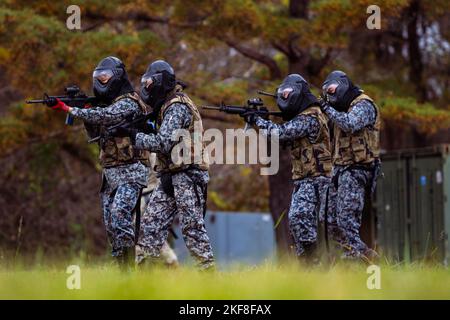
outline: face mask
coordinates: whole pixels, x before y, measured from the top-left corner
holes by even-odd
[[[142,77],[141,82],[141,98],[148,104],[154,108],[160,108],[164,101],[168,93],[172,91],[175,87],[176,83],[175,76],[170,74],[166,71],[162,71],[162,72],[151,75],[146,74]]]
[[[345,113],[348,109],[352,100],[362,92],[358,87],[353,85],[353,84],[344,72],[340,71],[333,71],[327,78],[324,82],[322,87],[323,93],[329,103],[339,111],[344,111]]]
[[[164,102],[167,96],[176,86],[176,77],[173,69],[166,61],[158,60],[150,64],[141,79],[141,88],[140,93],[142,100],[155,109],[159,109]]]
[[[317,103],[317,99],[312,94],[309,89],[309,86],[304,78],[297,74],[290,74],[284,79],[282,83],[278,88],[276,94],[277,98],[277,104],[279,108],[283,114],[283,119],[288,120],[293,118],[314,103]]]
[[[107,57],[100,62],[93,73],[93,91],[95,96],[101,100],[109,103],[119,96],[126,93],[134,91],[133,90],[126,74],[125,67],[121,60],[115,57]]]

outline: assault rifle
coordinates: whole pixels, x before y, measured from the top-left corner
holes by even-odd
[[[239,115],[241,116],[253,113],[264,118],[269,116],[273,116],[282,117],[282,113],[280,112],[269,111],[265,106],[264,108],[262,99],[258,98],[254,98],[247,100],[247,104],[243,106],[227,105],[222,102],[219,106],[203,106],[204,109],[211,110],[215,110],[229,114]],[[247,129],[247,124],[246,127]]]
[[[58,98],[67,105],[71,107],[78,108],[84,108],[85,104],[90,104],[93,106],[100,106],[97,98],[93,96],[88,96],[80,90],[79,86],[74,85],[64,88],[65,95],[55,96],[50,96],[45,92],[43,99],[33,100],[27,100],[26,103],[29,104],[44,104],[50,107],[56,104],[56,99]],[[74,119],[72,115],[68,114],[67,115],[65,123],[67,125],[73,125]]]
[[[156,134],[156,124],[155,126],[156,114],[152,112],[146,115],[142,115],[134,119],[133,120],[134,114],[130,115],[120,122],[112,126],[108,127],[102,127],[100,134],[98,136],[88,140],[88,143],[100,142],[101,145],[103,142],[114,136],[116,132],[119,127],[128,128],[135,128],[142,132],[146,134],[152,133]]]

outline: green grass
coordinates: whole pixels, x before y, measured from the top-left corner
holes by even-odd
[[[328,269],[323,268],[308,270],[291,265],[278,265],[269,264],[253,267],[236,267],[213,273],[201,273],[189,267],[183,267],[173,270],[160,268],[149,270],[142,270],[124,273],[111,265],[81,265],[81,290],[69,290],[66,286],[67,276],[65,267],[46,267],[40,266],[29,269],[21,267],[0,269],[0,299],[450,299],[450,271],[442,267],[427,267],[415,265],[381,266],[381,290],[369,290],[366,285],[367,278],[366,267],[361,265],[337,265]]]

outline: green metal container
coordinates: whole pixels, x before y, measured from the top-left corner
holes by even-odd
[[[446,263],[450,255],[450,248],[448,242],[448,235],[450,231],[450,145],[441,145],[433,147],[420,149],[401,150],[389,152],[382,155],[382,165],[384,177],[379,179],[374,206],[376,214],[376,245],[381,252],[391,259],[401,261],[434,260]]]

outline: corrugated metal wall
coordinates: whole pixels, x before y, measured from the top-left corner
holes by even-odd
[[[384,178],[379,180],[376,198],[377,236],[377,243],[382,252],[392,259],[409,261],[422,260],[428,260],[445,261],[450,255],[447,238],[450,230],[450,207],[449,203],[450,177],[450,145],[442,145],[437,147],[411,150],[402,150],[388,153],[382,156]]]
[[[222,266],[235,263],[252,264],[257,264],[273,258],[275,254],[275,245],[274,226],[270,213],[264,213],[223,212],[212,212],[208,211],[206,215],[206,227],[210,238],[217,263]],[[179,238],[174,241],[175,250],[181,262],[189,258],[189,254],[186,248],[179,228],[174,228]]]

